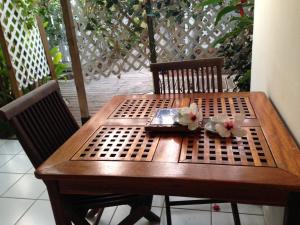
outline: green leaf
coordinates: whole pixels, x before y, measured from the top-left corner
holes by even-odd
[[[237,7],[235,6],[227,6],[225,7],[219,11],[216,17],[215,24],[215,26],[217,26],[221,19],[227,14],[233,12],[237,10]]]
[[[215,5],[223,3],[223,0],[206,0],[202,1],[203,2],[197,4],[196,7],[199,8],[197,7],[202,8],[205,6],[210,5]]]
[[[244,29],[239,27],[235,27],[237,28],[234,28],[231,32],[227,33],[222,37],[216,40],[213,44],[214,47],[218,44],[224,43],[228,38],[231,38],[239,35]]]
[[[58,46],[54,47],[49,51],[51,52],[49,52],[52,57],[56,57],[55,56],[59,51],[59,50]]]
[[[62,53],[60,52],[58,52],[53,59],[53,63],[56,64],[60,63],[62,59]]]
[[[55,65],[55,74],[59,77],[57,78],[61,79],[59,78],[62,73],[63,75],[63,73],[68,66],[69,65],[65,64],[60,63],[60,64]]]
[[[43,27],[46,28],[48,27],[49,23],[48,21],[47,21],[43,23]]]

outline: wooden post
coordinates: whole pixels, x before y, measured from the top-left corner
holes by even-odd
[[[43,23],[41,18],[37,16],[36,18],[39,31],[42,42],[43,45],[46,58],[49,67],[50,73],[50,75],[53,80],[56,80],[57,78],[55,71],[55,68],[53,63],[52,58],[50,54],[50,50],[49,45]]]
[[[0,25],[0,41],[3,53],[5,58],[8,71],[9,78],[13,93],[16,98],[17,98],[23,95],[23,93],[21,89],[19,89],[17,80],[16,79],[16,73],[14,68],[13,67],[10,55],[8,50],[8,46],[6,42],[3,30],[1,24]]]
[[[84,81],[81,65],[77,43],[73,18],[72,14],[71,7],[69,0],[60,0],[62,8],[63,16],[66,32],[69,48],[72,63],[72,67],[78,98],[80,109],[81,115],[81,119],[83,123],[89,119],[89,113],[86,94],[85,90]]]
[[[152,8],[151,0],[147,0],[146,5],[147,22],[148,30],[149,45],[150,53],[150,59],[151,63],[156,63],[157,61],[156,46],[155,44],[154,33],[153,19]]]

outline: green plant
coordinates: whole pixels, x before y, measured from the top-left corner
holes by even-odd
[[[63,80],[67,79],[65,75],[64,74],[65,71],[68,66],[67,64],[62,63],[63,54],[60,52],[58,47],[55,47],[50,50],[50,54],[52,57],[53,62],[55,70],[55,73],[57,77],[57,79],[62,80]]]
[[[9,80],[8,72],[7,67],[1,46],[0,47],[0,108],[15,99],[14,95],[13,95]],[[6,137],[8,137],[15,133],[14,132],[14,131],[9,124],[9,123],[0,119],[0,136],[1,138]]]
[[[225,58],[225,63],[224,67],[227,73],[229,73],[229,77],[233,76],[234,77],[233,81],[235,82],[237,86],[234,90],[245,91],[249,91],[250,89],[251,62],[252,52],[252,35],[245,31],[239,35],[235,37],[228,38],[225,42],[221,44],[218,50],[218,55]]]
[[[215,41],[214,45],[218,47],[218,52],[219,56],[225,57],[225,70],[229,73],[229,77],[234,75],[234,81],[237,85],[235,90],[244,91],[250,91],[251,69],[252,43],[253,24],[253,20],[254,0],[232,0],[228,1],[220,0],[206,0],[201,3],[203,7],[210,4],[218,4],[223,6],[218,13],[215,21],[215,25],[219,24],[226,15],[232,27],[233,27],[231,31],[227,33]]]
[[[9,80],[8,72],[7,67],[3,53],[1,46],[0,47],[0,107],[4,106],[6,104],[11,101],[15,99],[14,95],[13,95]]]

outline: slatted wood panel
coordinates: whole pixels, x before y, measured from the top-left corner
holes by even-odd
[[[217,67],[209,67],[194,69],[170,70],[166,71],[164,70],[159,72],[159,80],[161,93],[199,93],[214,92],[218,92],[218,77],[214,74],[217,74]]]
[[[214,98],[195,98],[194,101],[199,107],[201,107],[203,115],[206,118],[211,117],[218,114],[226,114],[229,116],[233,116],[237,114],[243,113],[246,117],[247,118],[256,118],[256,116],[251,105],[250,101],[248,97],[216,97]]]
[[[112,114],[110,117],[115,119],[120,118],[128,119],[132,118],[148,118],[154,113],[155,109],[162,108],[171,108],[172,105],[174,100],[172,99],[126,99],[128,100],[124,100]]]
[[[154,136],[151,136],[145,132],[144,127],[133,127],[111,126],[102,126],[89,140],[85,145],[81,148],[82,150],[76,153],[72,160],[105,160],[114,161],[118,160],[133,161],[152,161],[153,156],[155,152],[159,139],[158,135]]]
[[[200,163],[215,164],[236,165],[255,166],[276,167],[274,160],[266,141],[262,131],[260,127],[247,127],[247,136],[240,138],[236,137],[222,138],[215,134],[210,134],[201,129],[200,134],[184,137],[183,140],[180,158],[179,162],[188,163]]]
[[[155,94],[178,93],[195,93],[218,92],[222,92],[223,89],[222,84],[222,76],[223,58],[209,58],[207,59],[194,60],[162,63],[155,63],[150,65],[150,68],[153,74],[154,90]]]

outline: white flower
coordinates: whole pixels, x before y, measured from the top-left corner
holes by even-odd
[[[185,107],[180,109],[179,112],[179,124],[183,125],[184,126],[188,126],[189,131],[190,130],[194,130],[198,128],[199,124],[199,123],[202,119],[202,114],[198,109],[198,107],[196,103],[193,103],[189,106],[191,107]]]
[[[218,120],[218,122],[215,126],[215,128],[218,133],[221,137],[230,137],[232,133],[232,135],[237,137],[241,137],[246,135],[246,131],[245,130],[241,128],[241,126],[245,118],[244,115],[240,114],[241,115],[237,115],[232,119],[231,119],[228,117],[224,117],[220,116]]]

